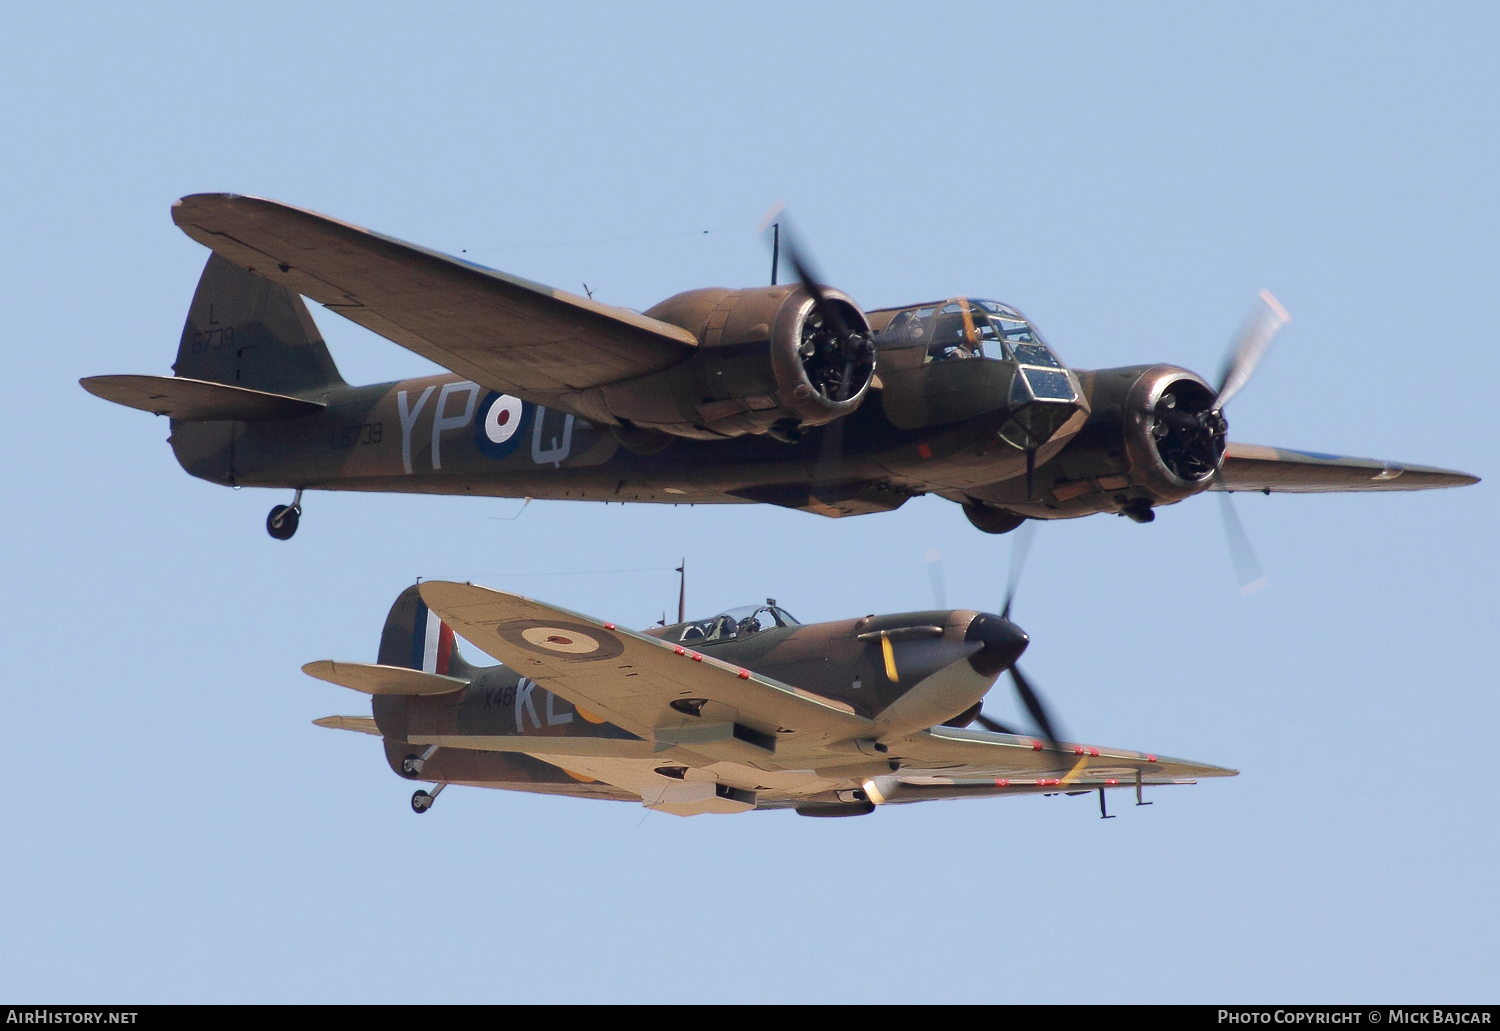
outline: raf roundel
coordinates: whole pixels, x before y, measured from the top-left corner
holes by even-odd
[[[521,633],[522,638],[539,648],[575,656],[587,655],[599,650],[600,642],[589,635],[561,628],[544,626],[526,628]]]
[[[513,396],[492,392],[481,401],[476,414],[474,432],[476,443],[482,454],[493,459],[504,458],[514,452],[524,439],[524,430],[533,415],[532,406]]]
[[[616,635],[598,627],[556,620],[517,619],[501,623],[494,628],[502,639],[532,653],[572,662],[586,662],[614,658],[624,652],[624,645]]]

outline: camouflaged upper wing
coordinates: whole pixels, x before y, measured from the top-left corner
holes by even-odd
[[[783,727],[798,734],[840,739],[868,736],[872,724],[847,707],[689,649],[525,598],[469,584],[428,581],[420,586],[421,599],[455,632],[523,676],[531,678],[579,708],[658,744],[716,748],[734,743],[710,738],[716,732],[736,736],[746,731],[775,736]]]
[[[299,293],[487,388],[550,405],[558,396],[659,371],[685,360],[698,346],[694,335],[678,327],[416,246],[314,213],[265,199],[225,194],[186,196],[173,205],[172,218],[189,236],[235,263]]]
[[[1459,486],[1477,483],[1479,478],[1466,473],[1444,469],[1230,442],[1220,471],[1210,489],[1225,491],[1254,491],[1299,493],[1412,490]]]

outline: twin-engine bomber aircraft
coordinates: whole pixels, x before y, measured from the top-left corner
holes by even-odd
[[[690,290],[639,313],[579,297],[273,201],[221,193],[183,197],[171,210],[176,224],[211,251],[187,319],[172,377],[132,375],[87,377],[82,385],[107,400],[172,417],[170,443],[184,469],[217,484],[283,487],[297,492],[266,521],[272,536],[284,539],[296,531],[304,489],[387,491],[663,503],[763,502],[834,516],[892,510],[913,496],[931,492],[958,503],[981,531],[1004,533],[1024,521],[1114,512],[1148,523],[1155,509],[1209,489],[1305,492],[1423,489],[1477,482],[1462,472],[1227,442],[1223,407],[1245,383],[1287,315],[1265,294],[1215,386],[1186,369],[1159,364],[1090,371],[1069,369],[1018,310],[998,302],[958,297],[865,312],[845,293],[823,285],[793,249],[799,285]],[[302,300],[302,295],[446,367],[452,374],[354,388],[343,382]]]
[[[382,736],[388,762],[400,775],[437,784],[412,795],[412,809],[424,813],[447,784],[458,784],[625,801],[679,815],[790,808],[806,816],[862,816],[881,804],[1009,794],[1099,793],[1101,816],[1106,816],[1105,788],[1142,786],[1193,783],[1199,777],[1233,776],[1237,771],[1136,752],[1060,743],[1038,695],[1015,666],[1029,639],[1008,617],[969,611],[931,611],[802,626],[774,602],[638,633],[521,597],[467,584],[434,581],[409,588],[396,599],[383,630],[377,664],[318,661],[303,667],[309,675],[373,695],[373,716],[331,716],[316,724]],[[1006,669],[1042,735],[1023,737],[981,713],[982,698]],[[465,662],[454,643],[455,631],[503,664],[480,668]],[[977,720],[990,731],[964,729]]]

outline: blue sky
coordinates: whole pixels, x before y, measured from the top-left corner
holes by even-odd
[[[4,620],[11,658],[0,701],[10,803],[0,840],[0,990],[35,1001],[1165,1001],[1494,999],[1500,812],[1487,754],[1497,721],[1494,448],[1497,96],[1492,5],[1236,5],[688,5],[7,6],[0,41],[1,292],[9,376]],[[833,522],[776,509],[535,505],[512,523],[513,501],[314,494],[293,542],[270,541],[261,523],[280,493],[214,488],[177,469],[161,421],[99,402],[75,384],[89,373],[167,373],[205,251],[171,225],[170,201],[203,190],[270,196],[635,309],[687,287],[761,283],[769,258],[753,227],[773,201],[787,201],[827,277],[869,307],[968,293],[1015,303],[1081,368],[1171,360],[1209,375],[1260,287],[1275,291],[1294,319],[1229,413],[1234,439],[1464,468],[1488,479],[1466,490],[1380,496],[1239,497],[1239,509],[1272,584],[1241,598],[1212,499],[1166,508],[1150,527],[1106,516],[1041,527],[1015,613],[1033,637],[1026,665],[1075,737],[1239,767],[1240,778],[1154,793],[1156,804],[1101,823],[1091,798],[1014,799],[893,807],[861,820],[808,821],[786,813],[682,820],[631,806],[455,788],[420,819],[372,739],[311,727],[313,717],[363,711],[363,699],[298,672],[317,657],[371,661],[389,601],[417,576],[471,579],[639,627],[676,602],[673,566],[686,555],[695,613],[774,596],[805,621],[929,606],[926,551],[943,552],[951,604],[998,607],[1010,542],[975,532],[954,505],[924,497],[891,514]],[[417,357],[318,308],[314,313],[349,381],[382,381],[430,369]]]

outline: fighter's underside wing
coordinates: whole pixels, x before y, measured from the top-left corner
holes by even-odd
[[[930,735],[920,735],[893,747],[889,753],[901,767],[893,772],[885,756],[877,763],[849,764],[844,756],[830,756],[835,765],[811,769],[766,769],[767,764],[712,763],[688,768],[686,777],[711,783],[724,783],[756,793],[756,808],[781,808],[836,798],[838,793],[858,789],[878,795],[877,802],[891,803],[1006,794],[1046,794],[1120,787],[1193,784],[1201,777],[1233,776],[1236,770],[1133,752],[1084,746],[1078,755],[1072,745],[1060,751],[1037,750],[1031,739],[964,730],[964,739],[932,740]],[[553,756],[537,756],[560,766],[575,777],[581,775],[622,788],[651,805],[653,794],[671,785],[655,772],[665,759]]]
[[[1438,468],[1231,442],[1227,447],[1222,467],[1211,488],[1223,491],[1255,491],[1301,493],[1416,490],[1467,485],[1478,482],[1478,478],[1465,473]]]
[[[191,237],[230,260],[300,294],[490,389],[550,404],[561,395],[658,371],[681,362],[694,352],[698,343],[691,333],[653,319],[492,270],[304,210],[261,198],[205,193],[183,198],[172,207],[173,220]]]
[[[566,747],[524,753],[525,742],[497,739],[468,749],[443,745],[444,782],[581,797],[634,801],[680,815],[837,803],[859,790],[880,804],[981,796],[1082,792],[1106,788],[1194,784],[1201,777],[1233,776],[1234,770],[1137,752],[1070,745],[1059,751],[1038,750],[1031,739],[977,731],[941,732],[914,736],[880,757],[858,756],[832,751],[823,756],[805,755],[796,760],[747,762],[710,759],[689,748],[669,748],[653,755],[568,754]],[[501,749],[530,765],[498,774],[482,760]],[[320,725],[371,732],[348,717],[320,720]],[[551,777],[537,777],[537,768],[549,770]],[[739,795],[719,795],[721,786]],[[663,776],[662,769],[674,769],[674,776]]]

